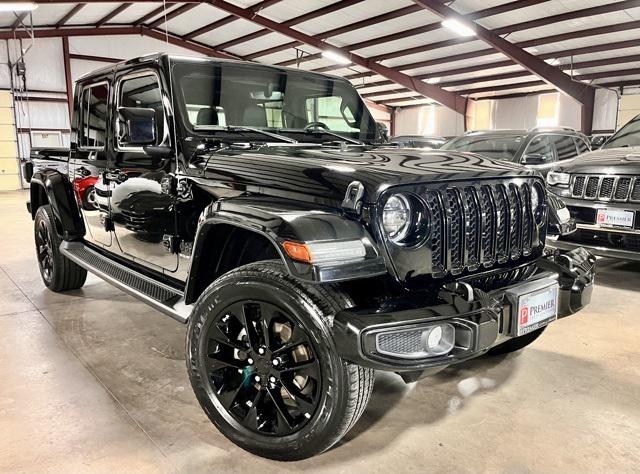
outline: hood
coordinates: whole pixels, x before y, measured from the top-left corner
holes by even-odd
[[[207,155],[201,174],[218,181],[225,181],[236,186],[242,184],[250,191],[255,187],[259,187],[258,192],[267,194],[300,193],[342,202],[348,185],[354,181],[360,181],[365,187],[364,201],[370,203],[376,201],[381,192],[392,186],[426,182],[508,177],[523,177],[537,175],[534,171],[513,163],[489,159],[476,154],[441,150],[427,151],[407,150],[392,148],[374,148],[365,150],[361,148],[333,149],[319,147],[271,146],[254,151],[227,150]]]
[[[580,155],[574,159],[558,166],[556,170],[574,174],[599,174],[632,175],[640,175],[640,147],[624,147],[622,148],[601,149]]]

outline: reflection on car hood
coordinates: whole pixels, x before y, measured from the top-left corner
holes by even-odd
[[[278,146],[274,147],[264,147],[254,152],[228,150],[212,154],[207,160],[204,175],[211,179],[258,187],[261,193],[273,194],[268,191],[294,192],[318,196],[341,202],[347,187],[353,181],[360,181],[365,187],[365,201],[374,202],[380,193],[391,186],[429,181],[443,181],[488,178],[533,176],[538,173],[516,164],[489,159],[476,154],[437,150],[433,151],[401,150],[393,148],[380,148],[366,149],[351,147],[343,150],[331,148]]]
[[[640,174],[640,146],[638,147],[629,147],[605,149],[601,149],[583,154],[572,160],[559,166],[558,170],[571,173],[600,174]]]

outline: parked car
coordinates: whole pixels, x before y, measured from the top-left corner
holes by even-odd
[[[493,159],[508,161],[525,165],[545,174],[559,162],[572,159],[581,154],[590,150],[590,146],[585,135],[567,127],[539,127],[528,131],[524,130],[488,130],[467,132],[462,136],[449,141],[441,148],[445,150],[460,151],[479,153]]]
[[[417,148],[431,150],[440,148],[448,140],[442,137],[438,137],[415,135],[403,135],[390,138],[390,144],[396,145],[400,148]]]
[[[577,222],[577,232],[564,236],[552,245],[564,249],[587,247],[596,255],[608,256],[630,260],[640,260],[640,115],[630,121],[608,140],[602,149],[583,155],[580,160],[561,165],[547,176],[549,189],[565,202],[572,216]]]
[[[545,251],[547,236],[560,234],[566,225],[537,172],[507,163],[453,151],[412,153],[383,144],[373,118],[350,81],[306,71],[207,58],[190,59],[159,54],[112,65],[83,77],[76,83],[68,174],[46,168],[33,173],[29,209],[35,222],[37,257],[44,284],[54,292],[80,288],[91,272],[183,323],[187,323],[186,362],[191,383],[200,404],[215,426],[234,443],[258,455],[281,460],[303,459],[326,450],[343,437],[363,413],[372,390],[374,370],[398,372],[407,382],[484,354],[514,352],[533,342],[553,320],[573,314],[589,303],[592,290],[594,257],[580,248],[563,254]],[[97,205],[85,208],[74,197],[71,182],[91,165]]]

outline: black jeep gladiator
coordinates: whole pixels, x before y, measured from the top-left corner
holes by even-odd
[[[45,286],[56,292],[81,288],[89,271],[187,325],[186,362],[193,389],[206,414],[224,435],[248,451],[277,460],[302,459],[324,451],[339,441],[363,413],[372,390],[374,370],[398,372],[408,382],[479,355],[517,351],[536,339],[550,322],[576,312],[590,301],[595,258],[581,248],[565,253],[546,251],[545,240],[572,227],[558,218],[559,201],[547,197],[542,176],[515,164],[493,161],[471,153],[402,151],[382,143],[379,129],[354,87],[343,79],[296,70],[233,61],[183,58],[159,54],[116,64],[83,77],[76,83],[68,172],[46,166],[47,157],[60,157],[60,150],[34,150],[39,164],[32,176],[29,209],[34,219],[37,257]]]

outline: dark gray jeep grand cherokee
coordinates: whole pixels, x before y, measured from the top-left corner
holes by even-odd
[[[325,451],[341,439],[363,413],[372,390],[374,370],[394,371],[408,381],[489,352],[513,352],[534,341],[551,321],[575,313],[590,301],[594,258],[583,249],[558,254],[545,250],[547,235],[562,229],[539,174],[516,165],[458,152],[409,153],[386,146],[366,106],[349,81],[329,76],[250,63],[153,55],[107,67],[81,78],[76,85],[71,149],[64,156],[60,149],[33,151],[39,167],[31,180],[30,211],[35,221],[35,244],[44,285],[56,292],[81,288],[89,271],[187,325],[186,363],[193,389],[206,414],[225,436],[249,451],[274,459],[295,460]]]
[[[563,249],[583,247],[598,255],[634,260],[640,260],[640,116],[637,116],[612,136],[600,150],[584,154],[574,160],[561,165],[547,176],[549,189],[564,201],[577,224],[577,231],[569,235],[561,236],[554,246]]]

